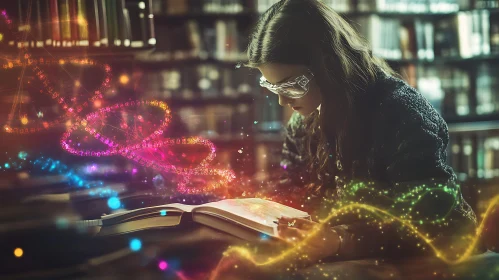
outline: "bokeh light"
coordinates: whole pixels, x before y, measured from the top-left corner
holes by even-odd
[[[130,80],[128,75],[124,74],[122,74],[119,78],[119,82],[123,85],[125,85],[129,83],[129,79]]]
[[[16,248],[14,251],[14,253],[15,257],[19,258],[23,256],[24,253],[22,248]]]
[[[140,239],[136,238],[135,238],[130,241],[130,249],[133,251],[139,251],[142,247],[142,243]]]
[[[109,198],[107,203],[110,208],[114,210],[115,210],[121,207],[121,202],[118,197],[111,197]]]
[[[166,261],[160,261],[158,265],[159,269],[164,271],[165,270],[168,268],[168,265]]]

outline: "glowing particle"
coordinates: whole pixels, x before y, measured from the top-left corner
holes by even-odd
[[[39,111],[37,114],[38,119],[39,118],[42,118],[44,116],[43,112]]]
[[[28,152],[20,151],[18,154],[18,158],[22,160],[25,160],[28,154],[26,153]]]
[[[158,265],[159,269],[164,271],[165,270],[168,268],[168,265],[166,261],[160,261]]]
[[[8,169],[9,167],[10,169],[10,164],[9,163],[5,163],[4,166],[4,167]]]
[[[139,8],[141,9],[145,9],[145,2],[142,1],[138,3]]]
[[[74,84],[75,86],[76,87],[80,87],[81,85],[80,81],[76,80]]]
[[[243,152],[241,148],[240,150],[239,148],[238,153],[242,154]]]
[[[0,42],[3,41],[3,37],[4,37],[2,33],[0,33]]]
[[[117,209],[121,207],[121,203],[119,199],[120,198],[114,197],[110,197],[112,198],[109,198],[107,203],[110,208],[114,210]]]
[[[163,209],[164,210],[160,210],[160,215],[162,216],[166,216],[167,214],[167,210]]]
[[[14,251],[14,253],[15,257],[19,258],[22,257],[24,252],[23,251],[21,248],[16,248]]]
[[[123,85],[125,85],[129,83],[129,79],[130,80],[128,75],[124,74],[122,74],[119,78],[119,82]]]
[[[28,118],[25,116],[24,115],[21,119],[21,123],[24,125],[28,124]]]
[[[101,100],[96,100],[94,103],[94,107],[99,108],[103,105],[102,104]]]
[[[135,238],[130,241],[130,249],[133,251],[139,251],[141,248],[142,247],[142,243],[140,239]]]
[[[254,124],[258,124],[258,121],[254,121]]]

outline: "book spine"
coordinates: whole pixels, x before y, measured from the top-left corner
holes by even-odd
[[[41,0],[35,0],[36,2],[36,16],[35,14],[36,21],[35,40],[36,40],[35,45],[37,47],[43,47],[44,45],[44,28],[43,23],[44,19],[42,18],[42,14],[43,4]]]
[[[60,22],[58,4],[58,0],[50,0],[50,8],[52,32],[52,46],[56,47],[60,47],[61,45],[61,35]]]
[[[146,12],[147,32],[148,36],[147,43],[149,46],[153,46],[156,45],[155,31],[154,28],[154,21],[153,16],[151,12],[152,0],[147,0],[146,3]]]
[[[42,28],[43,29],[42,34],[42,38],[44,46],[52,46],[52,26],[50,10],[50,4],[49,0],[37,0],[40,1],[41,10]]]
[[[77,5],[76,0],[69,0],[69,9],[70,17],[71,37],[71,46],[75,46],[79,45],[79,32],[78,27],[79,23],[77,11]]]
[[[117,11],[116,8],[116,0],[107,0],[106,3],[106,8],[108,27],[109,46],[117,46],[121,45],[121,41],[119,40],[118,33]]]
[[[100,35],[100,41],[102,45],[106,46],[110,46],[110,39],[109,35],[108,30],[107,7],[107,1],[109,0],[97,0],[99,4],[98,6],[98,10]]]
[[[99,19],[98,4],[99,6],[98,0],[92,0],[87,3],[88,4],[87,8],[88,28],[89,45],[95,47],[100,47],[101,44],[100,39],[100,24]]]
[[[89,46],[89,20],[87,16],[86,4],[86,0],[77,0],[77,21],[78,27],[79,41],[79,45],[82,46]]]
[[[116,26],[118,27],[116,31],[117,31],[118,35],[117,37],[120,43],[118,44],[119,46],[123,44],[124,46],[125,40],[129,39],[127,37],[127,30],[125,18],[125,7],[124,0],[115,0],[116,2],[116,17],[117,15],[116,21],[118,25]]]
[[[59,0],[59,14],[61,33],[62,46],[65,47],[71,46],[71,32],[70,17],[69,4],[68,0]]]
[[[140,48],[144,46],[145,39],[145,35],[142,31],[145,27],[145,19],[140,17],[142,11],[135,1],[126,1],[126,7],[130,20],[131,25],[130,29],[131,35],[131,48]]]

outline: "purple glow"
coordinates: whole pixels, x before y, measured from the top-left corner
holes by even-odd
[[[159,269],[164,271],[165,270],[167,269],[168,265],[166,261],[160,261],[158,265]]]

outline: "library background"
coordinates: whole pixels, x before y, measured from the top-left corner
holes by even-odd
[[[279,106],[277,96],[258,86],[259,71],[235,67],[237,63],[245,60],[249,31],[259,15],[277,1],[269,0],[117,0],[20,0],[0,2],[3,17],[0,23],[0,50],[12,57],[21,56],[34,66],[35,71],[24,71],[16,59],[2,61],[0,93],[2,102],[1,120],[6,131],[19,137],[12,140],[27,146],[29,141],[20,139],[38,137],[59,142],[45,133],[47,127],[62,128],[72,125],[70,121],[62,120],[56,97],[37,98],[40,87],[36,70],[39,65],[45,65],[59,94],[72,94],[75,98],[101,82],[91,78],[99,71],[98,77],[111,77],[105,91],[94,93],[101,98],[89,99],[79,111],[85,112],[134,99],[154,99],[167,102],[172,111],[172,121],[168,130],[168,137],[199,136],[212,140],[217,148],[215,163],[219,166],[232,169],[238,174],[264,179],[278,166],[285,125],[293,111]],[[447,121],[451,140],[448,147],[448,161],[455,171],[473,207],[481,213],[499,180],[499,32],[499,0],[323,0],[351,23],[371,44],[375,55],[383,58],[413,86],[425,96]],[[83,67],[81,64],[110,65],[109,74],[105,67]],[[80,66],[73,66],[72,58],[80,59]],[[69,64],[64,70],[50,65]],[[20,72],[26,82],[18,84]],[[79,80],[63,78],[78,76]]]

